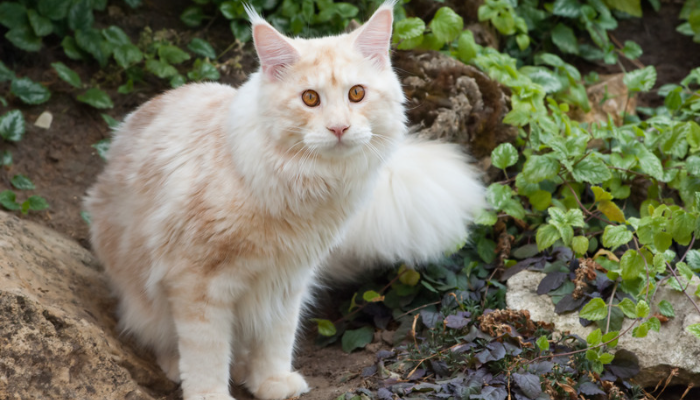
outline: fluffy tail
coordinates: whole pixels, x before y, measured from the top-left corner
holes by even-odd
[[[421,141],[412,138],[406,140],[383,168],[374,191],[369,200],[352,221],[345,237],[327,259],[323,275],[330,281],[352,280],[374,265],[401,262],[416,264],[432,261],[441,257],[445,251],[452,250],[467,238],[467,227],[478,211],[486,207],[485,190],[476,172],[468,163],[468,158],[458,146],[434,141]]]

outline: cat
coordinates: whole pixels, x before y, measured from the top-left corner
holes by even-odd
[[[437,261],[446,254],[456,251],[468,238],[468,227],[480,211],[488,208],[485,192],[479,172],[470,166],[468,158],[459,146],[453,144],[421,140],[408,135],[383,167],[369,199],[351,220],[347,230],[339,244],[326,259],[321,270],[321,276],[326,284],[330,285],[357,280],[372,270],[399,262],[403,262],[410,267]]]
[[[292,369],[292,355],[300,312],[321,262],[341,239],[349,221],[369,198],[383,164],[400,145],[407,131],[402,87],[391,67],[389,54],[393,17],[393,2],[386,2],[361,28],[345,35],[306,40],[286,38],[249,8],[254,43],[261,67],[237,90],[218,83],[189,84],[158,96],[131,113],[117,129],[107,156],[107,165],[86,197],[86,208],[92,217],[91,241],[119,299],[120,328],[155,350],[157,361],[170,379],[181,382],[184,400],[232,400],[229,391],[230,375],[260,399],[282,399],[310,390],[303,377]]]

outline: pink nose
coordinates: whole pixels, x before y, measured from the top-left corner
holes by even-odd
[[[337,126],[328,127],[326,128],[330,131],[339,139],[340,139],[350,126],[346,126],[336,125]]]

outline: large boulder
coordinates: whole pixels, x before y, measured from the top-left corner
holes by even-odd
[[[629,333],[620,338],[617,349],[625,349],[634,353],[639,358],[640,373],[633,379],[643,387],[653,387],[661,380],[665,380],[674,368],[678,368],[678,376],[673,378],[672,384],[684,385],[700,382],[700,340],[685,330],[687,326],[700,322],[700,316],[697,311],[684,295],[665,286],[661,286],[654,300],[656,304],[664,299],[674,305],[675,317],[662,325],[660,332],[650,331],[645,338],[635,338]],[[537,287],[546,274],[530,271],[523,271],[510,278],[507,282],[506,300],[508,308],[516,310],[528,310],[533,320],[554,323],[557,331],[567,331],[585,339],[596,327],[595,326],[583,327],[579,321],[578,313],[556,314],[554,305],[549,295],[537,295]],[[700,281],[699,277],[694,277],[688,291],[694,293]],[[621,330],[627,329],[632,322],[626,319]],[[652,306],[651,314],[659,313],[656,307]]]
[[[171,394],[176,397],[176,386],[165,377],[143,351],[138,352],[115,331],[114,302],[110,295],[100,266],[91,253],[74,242],[48,229],[0,211],[0,399],[109,399],[149,400]]]

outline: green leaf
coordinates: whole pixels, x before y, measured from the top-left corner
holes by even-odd
[[[572,170],[572,175],[576,180],[580,182],[584,181],[593,184],[601,183],[611,178],[612,176],[609,169],[604,162],[594,156],[589,156],[577,163]]]
[[[688,157],[686,160],[686,164],[687,170],[690,175],[696,176],[700,176],[700,156],[693,155],[693,156]]]
[[[618,339],[614,339],[619,335],[619,331],[611,331],[603,335],[602,341],[603,343],[607,343],[608,348],[613,348],[617,346],[618,342]]]
[[[83,54],[74,38],[70,36],[65,36],[61,43],[64,50],[64,53],[70,58],[74,60],[80,60],[84,59]]]
[[[584,236],[575,236],[572,241],[571,244],[572,249],[577,253],[575,254],[583,254],[587,252],[588,251],[589,243],[589,239]]]
[[[573,29],[559,22],[551,32],[552,36],[552,41],[562,52],[572,54],[579,54],[579,49],[577,39],[573,31]]]
[[[554,178],[558,174],[560,167],[559,162],[555,159],[551,157],[533,155],[525,162],[522,173],[524,174],[526,180],[533,183],[538,183],[546,179]]]
[[[647,67],[629,72],[624,75],[623,80],[624,83],[631,92],[636,92],[640,91],[645,92],[651,90],[655,83],[657,78],[657,73],[654,66],[647,66]]]
[[[394,42],[399,42],[416,38],[422,36],[425,29],[425,24],[423,20],[419,18],[411,17],[398,21],[394,23]]]
[[[123,0],[133,9],[134,9],[138,7],[142,4],[142,0]]]
[[[51,64],[51,65],[57,73],[60,78],[71,85],[77,88],[81,88],[82,84],[81,80],[78,74],[64,64],[60,62],[56,62]]]
[[[320,335],[328,337],[334,336],[337,333],[335,325],[329,320],[325,319],[314,319],[316,318],[310,320],[317,323],[317,328]]]
[[[20,26],[11,29],[10,31],[5,34],[5,38],[9,40],[13,45],[23,50],[30,52],[35,52],[40,50],[42,46],[41,38],[35,35],[34,31],[28,26]]]
[[[482,225],[491,226],[497,222],[498,218],[495,212],[485,210],[481,210],[477,215],[474,221],[474,223]]]
[[[0,193],[0,204],[6,209],[11,211],[20,209],[22,207],[16,201],[16,196],[14,192],[10,190],[6,190],[1,192]]]
[[[404,264],[399,270],[398,273],[402,275],[399,276],[399,281],[404,284],[411,287],[416,286],[420,280],[420,273],[412,269],[407,269]]]
[[[431,30],[438,40],[444,43],[449,43],[456,39],[462,31],[463,27],[463,19],[449,7],[440,7],[429,24]]]
[[[381,298],[381,295],[377,292],[373,290],[368,290],[363,293],[363,300],[367,302],[374,302]]]
[[[648,316],[650,311],[650,307],[649,306],[646,302],[645,300],[639,300],[639,301],[636,306],[636,316],[639,318],[644,318]]]
[[[598,352],[597,351],[593,349],[590,349],[586,351],[586,359],[592,362],[597,362],[599,358]]]
[[[580,317],[587,319],[591,321],[597,321],[602,319],[607,316],[607,310],[605,302],[600,298],[594,298],[587,304],[582,308],[579,314]]]
[[[39,196],[34,195],[29,197],[26,201],[22,203],[22,207],[23,213],[26,213],[25,209],[26,207],[26,210],[39,211],[49,208],[49,204],[47,202],[44,198]]]
[[[171,65],[170,65],[162,60],[151,59],[146,61],[146,69],[154,74],[160,78],[170,78],[178,74],[177,70]]]
[[[530,43],[530,38],[527,34],[523,33],[516,35],[516,43],[517,43],[520,50],[523,51],[527,49],[529,47]]]
[[[186,8],[184,12],[180,15],[180,20],[184,23],[189,27],[196,27],[200,25],[205,16],[201,8],[196,6],[191,6]]]
[[[648,319],[646,323],[649,325],[650,330],[653,330],[657,332],[660,332],[661,324],[659,319],[655,317],[652,317]]]
[[[679,274],[685,278],[686,280],[690,281],[695,274],[693,272],[688,266],[685,262],[679,262],[677,263],[676,264],[676,268]]]
[[[687,331],[695,336],[700,339],[700,323],[696,323],[698,324],[693,324],[686,327],[686,331]]]
[[[177,74],[179,75],[176,75],[170,79],[170,84],[172,88],[176,88],[181,86],[185,84],[186,83],[186,79],[183,75]]]
[[[496,254],[495,255],[496,246],[495,242],[485,237],[481,237],[477,243],[477,252],[483,261],[487,263],[491,263],[495,260]]]
[[[548,351],[550,348],[549,342],[546,336],[541,336],[536,340],[536,344],[541,351]]]
[[[672,237],[670,233],[664,232],[655,232],[653,238],[653,243],[657,250],[662,252],[668,250],[672,243]]]
[[[111,99],[108,94],[101,90],[96,88],[90,88],[83,94],[77,96],[77,100],[90,105],[93,107],[100,109],[112,108],[114,105]]]
[[[12,154],[8,150],[4,150],[0,155],[0,166],[9,166],[13,164]]]
[[[245,43],[249,41],[252,37],[252,32],[248,23],[242,20],[235,20],[230,23],[230,28],[235,38],[241,42]]]
[[[673,212],[672,218],[670,221],[670,232],[674,240],[680,244],[686,246],[690,243],[691,238],[697,224],[697,218],[691,214],[681,209]]]
[[[582,5],[576,0],[556,0],[553,5],[551,12],[555,15],[570,18],[578,18],[581,14],[581,9]]]
[[[11,70],[1,61],[0,62],[0,82],[2,82],[15,79],[15,73]]]
[[[120,124],[120,122],[110,116],[106,114],[100,114],[103,119],[107,124],[110,129],[116,129]]]
[[[660,161],[656,155],[655,155],[641,143],[637,143],[635,146],[637,153],[636,155],[639,162],[639,165],[642,170],[653,177],[658,180],[663,179],[664,171]]]
[[[214,49],[209,42],[199,38],[193,38],[189,45],[188,44],[188,49],[194,53],[203,57],[208,58],[212,60],[216,59],[216,53]]]
[[[649,325],[646,323],[642,323],[640,326],[636,327],[632,330],[632,336],[636,338],[643,338],[647,336],[649,329]]]
[[[121,67],[125,69],[134,64],[141,62],[143,58],[143,54],[138,47],[132,44],[126,44],[114,48],[114,57],[117,62]]]
[[[124,31],[120,28],[116,26],[111,26],[108,28],[102,30],[102,34],[105,39],[110,43],[116,46],[120,46],[124,45],[131,44],[131,42],[129,38]]]
[[[636,59],[641,56],[643,52],[640,46],[636,43],[628,40],[629,41],[625,41],[623,49],[621,51],[628,59],[632,60]]]
[[[48,18],[55,21],[63,20],[67,16],[68,10],[71,5],[72,1],[60,0],[39,0],[37,7],[39,13]]]
[[[460,35],[458,42],[457,49],[457,55],[460,60],[465,63],[468,63],[477,56],[480,46],[476,43],[472,32],[468,30],[464,30]]]
[[[170,64],[179,64],[191,58],[190,55],[176,46],[172,45],[163,45],[159,47],[158,52],[160,59]]]
[[[517,163],[518,159],[518,152],[512,144],[508,143],[502,143],[492,151],[492,164],[500,169],[504,169],[513,165]]]
[[[194,64],[192,69],[187,75],[189,79],[197,81],[204,80],[217,80],[221,77],[216,67],[209,62],[201,59],[197,59]]]
[[[601,331],[601,329],[596,329],[587,336],[586,341],[589,347],[596,346],[602,342],[602,339],[603,335]]]
[[[631,318],[636,318],[637,316],[636,310],[636,306],[633,301],[628,298],[625,298],[617,305],[620,309],[625,315],[626,317]]]
[[[633,16],[638,17],[642,17],[642,13],[641,0],[609,0],[606,2],[610,7],[610,8],[625,12]]]
[[[630,249],[623,255],[620,261],[621,271],[622,269],[621,276],[623,280],[632,280],[638,278],[645,270],[645,262],[644,258],[640,255],[638,251]]]
[[[35,186],[31,180],[25,176],[20,174],[16,174],[11,180],[11,184],[17,189],[22,190],[34,190]]]
[[[133,90],[133,79],[129,79],[125,84],[121,85],[118,87],[117,92],[121,94],[128,94],[132,92]]]
[[[561,238],[560,235],[559,230],[555,227],[549,224],[544,224],[537,230],[536,239],[537,245],[539,250],[541,251],[548,248]]]
[[[21,140],[25,132],[25,121],[22,113],[18,110],[11,110],[0,117],[0,136],[5,140],[13,142],[17,142]]]
[[[550,192],[542,190],[538,190],[528,196],[527,196],[530,203],[535,209],[539,211],[543,211],[547,209],[552,203],[552,195]]]
[[[374,333],[374,329],[368,326],[366,326],[359,329],[353,330],[349,330],[345,331],[342,337],[342,348],[346,353],[350,353],[354,350],[359,348],[363,348],[372,341]]]
[[[111,143],[111,141],[108,137],[107,139],[103,139],[99,141],[91,146],[92,147],[96,149],[99,156],[104,160],[106,160],[106,155]]]
[[[34,10],[31,9],[27,11],[27,15],[31,26],[34,32],[37,36],[42,37],[52,33],[53,29],[53,25],[49,19],[40,15]]]
[[[89,30],[93,28],[94,18],[92,8],[88,0],[77,0],[79,1],[74,1],[72,7],[69,9],[67,18],[69,27],[73,30]]]
[[[43,103],[49,100],[51,93],[42,85],[33,81],[26,77],[12,80],[11,87],[11,92],[20,98],[24,103],[34,105]]]
[[[622,245],[630,242],[633,238],[633,234],[627,229],[625,225],[621,225],[615,226],[611,225],[607,225],[605,228],[602,239],[602,242],[604,246],[613,250]]]
[[[0,5],[0,23],[9,29],[12,29],[22,27],[26,27],[28,22],[26,14],[27,12],[25,6],[16,2],[2,2]]]
[[[559,76],[545,67],[537,66],[525,66],[520,69],[520,72],[526,75],[534,82],[542,86],[546,93],[554,93],[560,91],[563,87]]]
[[[94,57],[102,67],[106,66],[112,51],[112,45],[104,39],[102,35],[98,30],[92,29],[85,30],[75,30],[75,40],[79,47]]]
[[[612,362],[614,358],[614,355],[609,353],[604,353],[600,355],[599,360],[603,365],[608,364]]]
[[[673,318],[675,315],[674,309],[672,304],[666,300],[662,300],[659,304],[658,307],[661,314],[667,317]]]

